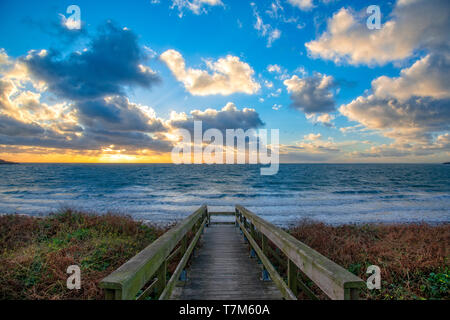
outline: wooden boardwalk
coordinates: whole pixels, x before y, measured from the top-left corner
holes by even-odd
[[[242,206],[236,205],[233,212],[211,212],[203,205],[101,281],[99,286],[105,291],[105,298],[109,300],[142,300],[153,299],[166,300],[171,299],[194,300],[275,300],[279,299],[296,300],[300,289],[311,299],[317,299],[316,294],[303,281],[301,273],[308,278],[324,293],[331,299],[338,300],[359,299],[359,290],[367,285],[364,281],[298,240],[288,233],[263,219]],[[167,267],[174,259],[178,259],[176,268],[169,276]],[[275,267],[274,262],[285,267],[286,272],[281,275]],[[233,222],[223,225],[223,217],[232,217]],[[261,281],[263,270],[265,277],[270,276],[271,281]],[[211,216],[219,217],[219,221],[211,222]],[[250,247],[256,257],[250,257]]]
[[[188,280],[183,286],[178,287],[173,291],[172,299],[191,300],[258,300],[262,299],[271,300],[282,299],[282,295],[272,281],[261,281],[262,265],[258,264],[256,258],[250,258],[248,246],[238,228],[233,225],[212,224],[205,229],[200,249],[194,258],[191,267],[187,270]]]

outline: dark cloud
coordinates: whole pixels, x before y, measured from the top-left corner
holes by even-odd
[[[138,44],[137,37],[132,31],[120,28],[110,21],[100,28],[98,35],[94,38],[86,51],[73,53],[64,57],[61,52],[55,49],[51,49],[45,53],[34,51],[22,60],[27,66],[30,71],[36,78],[44,80],[48,85],[50,91],[61,97],[79,101],[104,97],[110,95],[124,95],[124,86],[140,86],[149,88],[161,79],[153,72],[140,66],[146,61],[146,55]]]
[[[147,149],[158,152],[169,152],[172,148],[172,144],[162,133],[167,131],[162,121],[156,117],[151,108],[131,103],[125,95],[125,87],[139,86],[149,88],[159,80],[157,74],[142,65],[148,57],[138,44],[136,35],[129,30],[120,28],[109,22],[100,28],[97,36],[92,39],[87,49],[82,52],[75,52],[66,56],[56,49],[45,51],[31,51],[28,56],[20,59],[35,78],[46,82],[49,91],[61,99],[72,100],[68,109],[78,122],[73,122],[71,118],[65,119],[53,119],[42,122],[29,124],[5,115],[0,115],[0,144],[7,145],[30,146],[78,150],[98,150],[111,145],[128,151]],[[13,114],[20,108],[25,108],[33,114],[44,108],[38,100],[22,101],[20,105],[15,105],[8,96],[12,83],[0,80],[0,108],[8,111]]]
[[[307,114],[323,113],[327,113],[335,111],[335,104],[334,95],[332,90],[336,85],[333,77],[320,74],[319,72],[310,77],[302,78],[294,76],[290,79],[283,81],[289,93],[291,93],[292,107],[301,111]]]
[[[5,135],[17,137],[21,137],[32,136],[42,134],[46,131],[37,124],[30,124],[24,123],[13,118],[5,115],[0,115],[0,135]]]
[[[71,29],[67,28],[64,24],[64,19],[62,15],[60,15],[49,21],[44,21],[36,20],[30,17],[26,17],[21,21],[25,24],[31,28],[29,29],[38,30],[45,34],[49,35],[52,39],[56,39],[58,43],[65,45],[71,43],[81,37],[88,36],[88,32],[84,22],[81,22],[81,29]]]
[[[243,110],[239,110],[233,103],[228,103],[225,107],[218,111],[213,109],[208,109],[204,111],[197,110],[191,111],[191,116],[186,119],[180,120],[172,120],[169,122],[171,127],[187,129],[192,132],[194,127],[194,121],[202,121],[202,127],[204,131],[213,128],[215,128],[224,132],[228,129],[241,129],[245,130],[257,128],[263,126],[264,124],[260,118],[259,114],[253,109],[244,108]]]
[[[155,118],[149,118],[149,116],[144,114],[142,110],[135,104],[129,102],[127,98],[120,96],[116,96],[106,99],[91,100],[77,103],[76,107],[78,111],[77,115],[81,124],[88,127],[95,128],[101,128],[107,130],[121,131],[152,132],[157,132],[166,131],[161,121]]]
[[[112,131],[94,128],[83,129],[81,137],[75,134],[81,132],[65,132],[62,134],[52,130],[45,130],[38,126],[29,126],[17,121],[7,128],[5,119],[0,116],[0,145],[31,146],[36,146],[50,148],[80,150],[99,150],[104,147],[113,145],[117,148],[129,150],[148,149],[158,152],[168,152],[174,147],[171,142],[159,136],[155,138],[146,133],[133,131],[126,132]]]

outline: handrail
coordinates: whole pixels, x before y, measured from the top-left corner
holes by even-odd
[[[164,297],[170,297],[171,289],[166,291],[167,277],[166,269],[168,259],[172,257],[171,252],[178,244],[181,240],[181,250],[183,257],[180,264],[183,263],[182,269],[187,262],[195,245],[208,219],[207,208],[205,204],[196,211],[160,237],[100,282],[100,287],[104,289],[106,299],[115,300],[129,300],[136,299],[136,296],[143,287],[157,275],[157,281],[153,281],[152,286],[156,286],[160,297],[164,291]],[[187,233],[192,230],[196,235],[191,242],[189,248],[187,248]],[[172,278],[176,276],[176,280],[178,280],[179,273],[177,269]],[[169,279],[169,284],[173,283],[173,279]]]
[[[259,217],[242,206],[236,205],[236,221],[256,252],[274,281],[285,297],[289,299],[292,293],[296,293],[298,288],[297,267],[310,279],[331,299],[336,300],[358,299],[359,293],[359,289],[365,286],[364,281],[298,240],[291,235],[279,228]],[[274,279],[273,267],[267,257],[267,239],[276,245],[284,254],[287,258],[288,274],[288,286],[291,292],[286,292],[286,285],[283,280],[282,283]],[[254,239],[255,233],[255,229],[262,233],[262,248],[260,248]]]

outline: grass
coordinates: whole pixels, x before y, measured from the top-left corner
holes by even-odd
[[[25,216],[12,215],[0,216],[0,299],[103,299],[103,292],[98,286],[98,282],[156,239],[165,231],[155,226],[149,226],[134,221],[129,217],[108,214],[103,216],[86,214],[67,209],[62,211],[47,218],[36,218]],[[68,290],[66,286],[67,277],[66,270],[69,265],[78,265],[81,269],[82,286],[80,290]]]
[[[166,229],[137,222],[126,216],[119,216],[110,214],[101,216],[87,214],[67,209],[45,218],[38,218],[15,215],[0,216],[0,299],[103,299],[103,292],[98,286],[98,282],[163,234]],[[369,275],[365,273],[369,265],[378,265],[381,269],[382,283],[381,290],[364,290],[363,299],[450,299],[450,272],[449,268],[450,224],[434,226],[423,224],[374,225],[352,225],[334,226],[308,221],[303,221],[287,231],[298,239],[363,279],[367,279]],[[66,285],[67,276],[66,271],[69,265],[77,265],[81,267],[82,286],[81,290],[67,290]],[[316,287],[305,279],[307,283],[321,298],[325,298]],[[168,267],[169,275],[175,268],[177,263],[174,259]],[[283,274],[283,266],[278,265],[279,272]],[[302,293],[299,298],[307,298]]]
[[[450,224],[433,226],[426,224],[407,224],[385,225],[380,224],[331,226],[326,224],[309,221],[303,221],[289,230],[292,235],[309,246],[361,278],[365,280],[371,275],[365,273],[369,265],[378,265],[381,269],[381,290],[365,290],[362,298],[371,299],[391,299],[400,300],[423,299],[450,299],[450,270],[449,265],[450,233]]]

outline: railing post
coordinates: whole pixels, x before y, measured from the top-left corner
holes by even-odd
[[[296,265],[288,258],[288,268],[287,272],[288,276],[288,286],[295,296],[297,296],[298,292],[297,287],[298,289],[298,283],[297,279],[298,269]]]
[[[251,236],[256,240],[255,228],[253,224],[254,223],[250,223]]]
[[[267,258],[268,251],[268,247],[267,238],[263,233],[262,235],[262,249],[263,253]]]
[[[105,300],[115,300],[115,290],[110,289],[106,289],[104,290],[105,294]]]
[[[157,297],[159,297],[162,293],[164,290],[166,286],[166,281],[167,281],[166,277],[167,265],[167,261],[165,260],[161,265],[159,269],[157,270],[156,274],[158,281],[156,285],[157,286],[156,291]]]
[[[359,300],[360,296],[359,295],[359,288],[346,288],[344,291],[344,300]]]
[[[181,241],[181,256],[183,256],[186,251],[187,247],[187,234],[184,236],[183,237]]]

